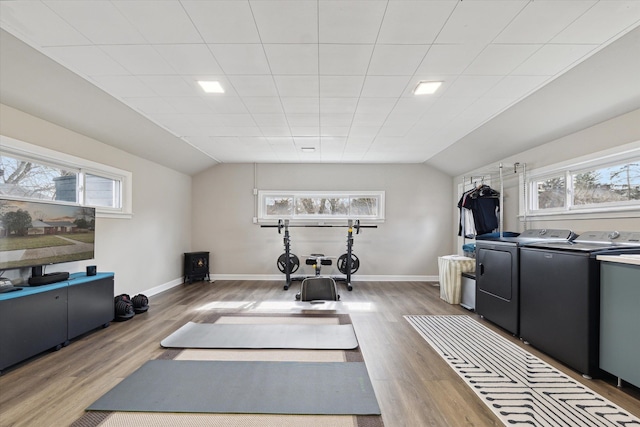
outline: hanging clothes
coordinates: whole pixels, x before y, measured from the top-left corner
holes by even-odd
[[[476,236],[492,232],[498,229],[499,225],[498,217],[500,207],[499,192],[486,185],[481,185],[464,193],[457,204],[460,211],[460,223],[458,235],[472,238]],[[471,230],[469,226],[469,214],[473,219],[473,225],[475,229]]]

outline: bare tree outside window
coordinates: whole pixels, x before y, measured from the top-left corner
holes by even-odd
[[[574,187],[574,204],[577,205],[623,202],[635,200],[640,200],[640,164],[635,163],[626,164],[579,173],[573,175]]]
[[[554,177],[536,183],[537,187],[538,209],[548,209],[561,208],[566,206],[566,183],[564,177]]]
[[[75,188],[75,178],[77,174],[75,172],[5,156],[0,156],[0,194],[10,195],[36,199],[55,200],[59,200],[59,185],[56,184],[56,180],[67,178],[73,178]],[[73,192],[73,201],[75,201],[75,189]]]

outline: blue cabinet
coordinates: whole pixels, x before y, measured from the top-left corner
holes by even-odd
[[[603,259],[601,270],[600,327],[600,368],[640,388],[640,312],[638,308],[640,304],[640,265],[629,264],[622,262],[624,258],[611,256]]]
[[[0,294],[0,371],[6,368],[50,349],[57,349],[68,344],[69,340],[99,327],[106,327],[114,316],[114,273],[100,273],[95,276],[87,276],[83,273],[71,274],[68,281],[35,287],[25,287],[21,290],[8,293]]]

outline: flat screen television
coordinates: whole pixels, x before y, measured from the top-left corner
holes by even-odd
[[[95,236],[95,208],[49,202],[14,200],[0,197],[0,273],[5,270],[32,267],[32,276],[40,276],[43,272],[43,266],[92,259],[94,258]]]

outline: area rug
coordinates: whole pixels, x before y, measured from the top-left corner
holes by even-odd
[[[304,415],[185,413],[94,411],[88,411],[71,426],[75,427],[114,427],[138,425],[169,426],[208,426],[243,427],[247,426],[282,427],[296,426],[315,427],[384,427],[381,415]],[[364,361],[359,348],[349,350],[291,350],[219,349],[215,350],[203,349],[168,349],[155,360],[199,360],[296,361],[350,363]],[[221,314],[214,313],[200,321],[212,323],[229,324],[352,324],[349,315],[332,313],[296,314],[241,313]]]
[[[188,322],[160,342],[164,348],[209,348],[213,349],[228,348],[263,349],[352,349],[359,345],[352,325],[296,324],[229,324]]]
[[[505,425],[556,426],[591,426],[595,427],[620,426],[640,426],[639,419],[556,369],[535,356],[512,343],[468,316],[462,315],[444,316],[403,316],[473,390]]]

